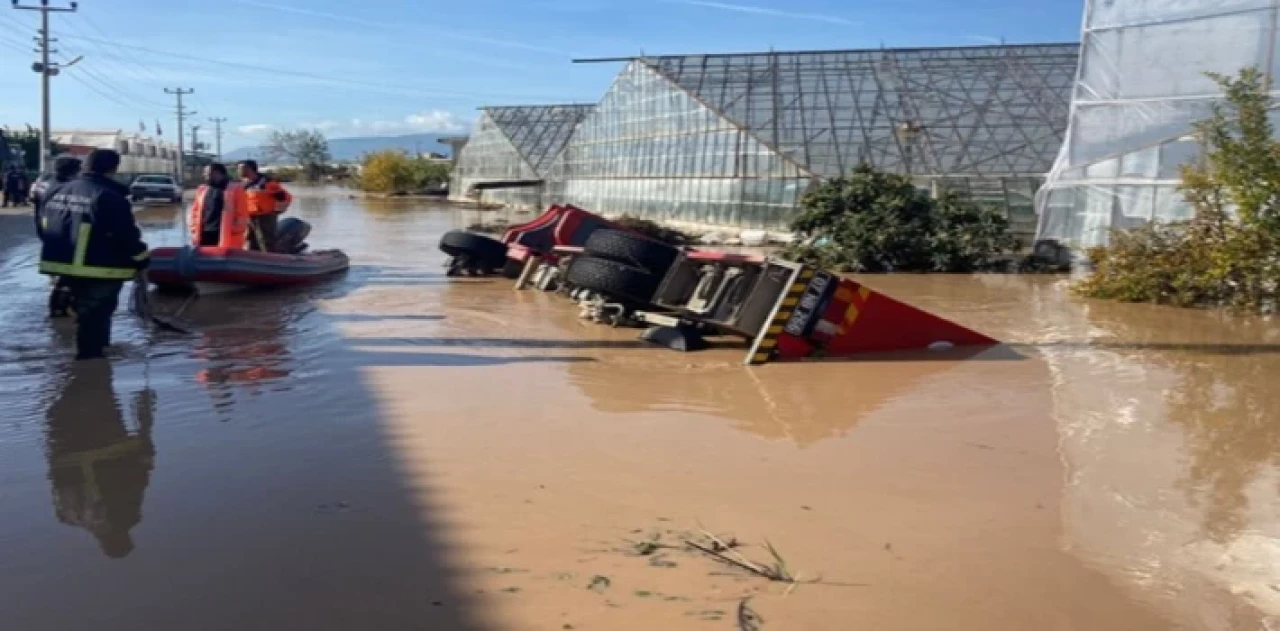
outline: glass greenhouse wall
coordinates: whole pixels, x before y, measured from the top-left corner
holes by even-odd
[[[562,150],[576,126],[594,106],[586,105],[553,105],[549,106],[516,106],[484,108],[474,131],[458,155],[450,183],[450,198],[455,199],[474,199],[523,208],[535,208],[541,205],[544,194],[542,180],[552,161]],[[499,186],[481,191],[474,190],[477,184]]]
[[[566,202],[610,214],[626,214],[694,224],[770,228],[783,227],[794,214],[800,197],[818,180],[842,175],[864,160],[883,170],[911,175],[921,187],[957,190],[1004,209],[1034,230],[1033,194],[1062,144],[1079,47],[1075,43],[1046,45],[651,57],[631,59],[594,111],[586,117],[548,173],[548,202]]]
[[[1106,244],[1111,229],[1126,228],[1154,220],[1178,220],[1190,217],[1192,211],[1178,190],[1180,166],[1197,158],[1201,148],[1192,134],[1194,122],[1210,117],[1222,91],[1205,73],[1235,74],[1244,67],[1258,67],[1274,80],[1278,7],[1276,0],[1088,0],[1085,10],[1082,53],[1066,138],[1048,181],[1038,197],[1040,212],[1039,238],[1054,239],[1078,248]]]

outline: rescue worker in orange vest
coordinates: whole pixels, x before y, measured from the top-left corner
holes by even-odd
[[[278,220],[279,215],[285,213],[292,201],[292,196],[278,182],[259,172],[258,164],[253,160],[246,160],[239,163],[239,172],[248,198],[249,212],[251,219],[251,248],[259,251],[270,252],[274,251]]]
[[[238,183],[231,181],[227,168],[224,164],[212,163],[205,168],[205,183],[198,190],[190,211],[190,229],[193,246],[216,246],[240,250],[245,247],[249,221],[249,207],[245,191]]]

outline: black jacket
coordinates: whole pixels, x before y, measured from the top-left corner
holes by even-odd
[[[56,183],[44,193],[38,216],[38,232],[43,242],[40,266],[41,273],[62,276],[116,280],[128,280],[137,270],[145,267],[149,257],[148,246],[142,239],[127,198],[128,189],[110,178],[87,172],[66,183]]]

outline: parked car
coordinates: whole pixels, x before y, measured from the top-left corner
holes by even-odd
[[[181,203],[183,199],[183,191],[172,176],[164,175],[143,175],[136,178],[130,186],[130,194],[132,202],[138,202],[150,199],[159,199],[175,203]]]

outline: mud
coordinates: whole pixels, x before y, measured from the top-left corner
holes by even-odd
[[[122,313],[116,324],[117,356],[110,368],[71,366],[69,330],[43,321],[44,282],[33,271],[36,252],[24,217],[0,217],[0,506],[0,614],[6,629],[656,629],[1153,629],[1254,629],[1280,626],[1280,395],[1280,328],[1270,322],[1074,300],[1055,278],[915,276],[865,278],[866,283],[1011,343],[973,358],[935,357],[743,368],[740,346],[684,355],[635,343],[635,332],[585,325],[559,297],[510,290],[510,280],[446,280],[435,242],[442,231],[476,222],[478,213],[425,206],[421,201],[351,199],[339,191],[302,191],[294,211],[312,223],[315,246],[344,248],[356,265],[343,277],[312,289],[203,298],[183,312],[199,329],[192,337],[153,333]],[[770,544],[801,584],[769,581],[684,546],[705,531],[738,543],[744,559],[777,565]],[[172,209],[155,208],[142,215],[153,245],[178,242]],[[739,623],[743,599],[757,618]]]

